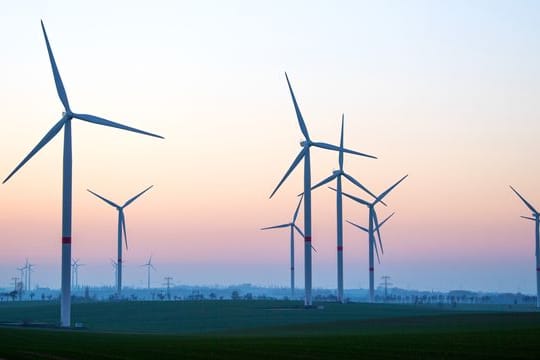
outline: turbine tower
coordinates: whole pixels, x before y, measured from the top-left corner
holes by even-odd
[[[536,268],[537,295],[537,308],[540,308],[540,256],[539,252],[540,244],[540,213],[516,190],[511,186],[510,187],[513,191],[524,203],[532,213],[532,217],[521,216],[524,218],[535,222],[535,246]]]
[[[125,202],[124,205],[121,206],[92,191],[88,189],[86,190],[91,193],[108,204],[117,209],[118,213],[118,241],[117,245],[118,249],[118,253],[116,266],[117,280],[116,287],[117,285],[117,294],[120,298],[121,294],[122,284],[122,237],[124,237],[125,244],[126,246],[126,251],[128,247],[127,240],[127,234],[125,220],[124,209],[132,203],[138,198],[153,187],[152,185]]]
[[[384,252],[380,233],[380,226],[375,209],[375,205],[382,201],[395,187],[405,179],[409,175],[406,175],[393,185],[376,197],[374,201],[370,202],[343,192],[343,195],[368,207],[369,211],[368,228],[367,228],[369,243],[369,282],[370,290],[369,288],[370,302],[374,302],[374,249],[377,253],[377,257],[379,258],[375,235],[376,232],[379,242],[382,254]]]
[[[374,198],[376,197],[364,186],[354,178],[343,170],[344,156],[344,115],[342,115],[339,155],[338,161],[339,163],[339,169],[333,171],[332,175],[321,181],[311,188],[313,190],[336,179],[336,201],[337,223],[337,283],[338,287],[337,298],[338,302],[343,302],[343,240],[343,218],[342,195],[342,176]]]
[[[49,58],[58,95],[64,108],[61,119],[53,126],[30,152],[7,177],[2,183],[5,183],[22,167],[64,128],[63,162],[62,218],[62,263],[61,286],[61,327],[71,327],[71,291],[70,287],[71,283],[70,274],[71,263],[72,223],[72,149],[71,120],[78,119],[95,124],[102,125],[160,138],[160,136],[92,115],[75,113],[71,110],[66,93],[45,29],[43,22],[41,22],[42,31],[44,36]]]
[[[295,293],[295,279],[294,270],[295,272],[294,263],[294,236],[295,230],[304,238],[304,234],[301,230],[296,224],[296,220],[298,215],[301,203],[302,203],[303,195],[301,195],[299,202],[295,211],[291,222],[289,223],[269,227],[261,228],[261,230],[264,230],[280,228],[285,228],[290,227],[290,270],[291,296],[294,297]]]
[[[310,137],[304,120],[297,102],[287,74],[285,73],[288,86],[296,114],[299,126],[304,138],[300,145],[302,148],[287,171],[270,196],[271,199],[290,174],[303,159],[304,161],[304,187],[303,191],[304,195],[304,250],[305,298],[304,302],[305,306],[312,306],[312,255],[311,251],[312,247],[311,198],[311,173],[310,148],[313,146],[328,150],[340,151],[340,147],[325,143],[312,141]],[[349,153],[372,158],[376,157],[369,155],[343,148],[342,151]]]
[[[148,262],[140,266],[146,266],[147,268],[147,288],[150,289],[150,269],[156,270],[152,263],[152,257],[151,255],[148,261]]]

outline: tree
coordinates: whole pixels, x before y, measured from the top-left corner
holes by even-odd
[[[235,290],[233,291],[231,296],[232,300],[239,300],[240,298],[240,296],[239,291]]]

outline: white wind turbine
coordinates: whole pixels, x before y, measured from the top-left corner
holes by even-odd
[[[150,275],[151,271],[149,270],[153,269],[155,272],[156,268],[153,266],[152,261],[152,257],[151,255],[149,259],[145,264],[141,265],[142,267],[146,266],[147,268],[147,288],[150,289]]]
[[[537,295],[537,308],[540,308],[540,253],[539,255],[540,249],[540,213],[519,193],[511,185],[510,187],[513,191],[524,203],[532,213],[532,217],[521,216],[524,218],[535,222],[535,246],[536,268]]]
[[[124,209],[142,195],[153,187],[152,185],[125,202],[124,205],[121,206],[90,190],[88,188],[87,191],[91,193],[108,204],[117,209],[118,213],[118,244],[117,242],[118,249],[118,253],[116,265],[117,283],[116,282],[117,290],[117,294],[120,298],[122,287],[122,237],[124,237],[125,244],[128,249],[127,240],[127,233],[126,229]]]
[[[28,260],[26,260],[26,262],[24,266],[17,268],[18,271],[20,271],[20,280],[23,285],[22,284],[21,290],[26,290],[26,285],[28,264]]]
[[[66,93],[43,23],[41,22],[42,29],[46,44],[58,95],[64,108],[61,119],[54,125],[30,152],[7,177],[2,183],[5,183],[38,152],[59,133],[64,128],[63,161],[63,179],[62,202],[62,263],[61,286],[61,327],[69,327],[71,324],[71,286],[70,271],[71,267],[72,217],[72,147],[71,124],[72,119],[77,119],[96,124],[107,126],[160,138],[163,138],[160,136],[92,115],[75,113],[71,110]]]
[[[301,203],[302,203],[303,196],[301,196],[299,202],[295,211],[291,222],[289,223],[268,227],[263,228],[260,230],[264,230],[280,228],[285,228],[290,227],[290,272],[291,294],[294,298],[295,288],[295,277],[294,273],[295,269],[294,264],[294,234],[295,230],[304,238],[304,234],[301,230],[296,224],[296,219],[297,219]]]
[[[376,204],[380,202],[400,183],[409,175],[406,175],[393,185],[376,197],[374,201],[370,202],[343,192],[343,195],[368,207],[369,211],[368,225],[369,251],[369,282],[370,290],[369,288],[370,302],[374,302],[374,249],[378,254],[377,247],[375,235],[376,233],[377,235],[382,254],[384,252],[380,232],[380,226],[375,209]],[[337,189],[331,188],[335,191]]]
[[[311,188],[313,190],[336,179],[336,201],[337,223],[337,279],[338,289],[337,298],[338,302],[343,302],[343,240],[343,217],[342,194],[342,176],[361,189],[366,192],[374,198],[376,197],[364,186],[349,174],[345,172],[343,168],[344,158],[344,115],[342,115],[341,131],[339,153],[339,169],[333,171],[332,175],[321,181]]]
[[[311,192],[311,172],[310,149],[313,146],[329,150],[340,151],[339,147],[330,144],[319,142],[313,142],[310,137],[304,120],[295,97],[294,93],[286,73],[285,74],[288,86],[296,114],[300,129],[305,139],[299,144],[302,148],[285,174],[271,194],[270,199],[274,195],[283,183],[300,162],[304,159],[304,187],[303,191],[304,197],[304,250],[305,298],[304,302],[305,306],[312,306],[312,256],[311,252],[312,246]],[[374,158],[376,157],[347,149],[342,149],[343,152],[354,154],[367,157]]]
[[[79,267],[83,266],[86,264],[81,264],[79,263],[80,259],[72,259],[72,288],[76,288],[75,289],[79,287],[78,278],[78,274]]]

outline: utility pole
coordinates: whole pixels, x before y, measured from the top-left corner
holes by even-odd
[[[169,301],[171,298],[170,294],[170,290],[171,280],[174,278],[170,277],[165,277],[164,280],[165,278],[167,289],[167,297]]]
[[[384,286],[384,300],[386,301],[388,298],[388,291],[387,293],[388,286],[392,286],[393,284],[388,281],[392,278],[389,276],[383,276],[380,278],[384,281],[380,284],[380,286]]]

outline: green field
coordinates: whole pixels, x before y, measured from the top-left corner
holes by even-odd
[[[198,358],[247,358],[251,359],[276,358],[316,359],[321,358],[442,358],[492,358],[509,359],[526,358],[535,359],[540,357],[540,314],[531,307],[461,306],[455,307],[371,304],[346,304],[322,303],[323,309],[304,309],[300,303],[285,301],[201,301],[197,302],[111,302],[73,304],[72,319],[85,325],[83,330],[64,330],[15,326],[0,326],[0,357],[36,359],[91,358],[126,359],[159,357],[159,359]],[[24,302],[0,302],[0,322],[56,323],[59,317],[58,303]]]

